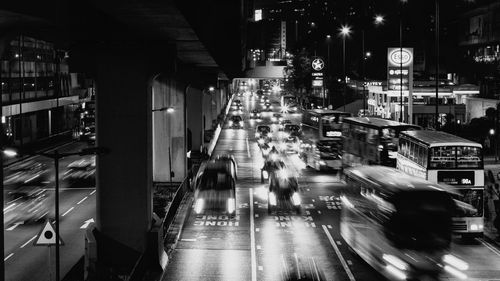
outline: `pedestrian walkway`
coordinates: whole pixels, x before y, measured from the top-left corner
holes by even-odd
[[[500,234],[493,224],[493,221],[498,214],[496,214],[491,189],[488,187],[494,186],[495,183],[500,184],[500,179],[498,176],[500,173],[500,161],[495,161],[494,156],[485,156],[484,159],[485,181],[486,192],[485,195],[485,222],[484,231],[485,237],[496,243],[496,245],[500,247]],[[488,172],[491,171],[491,174]],[[490,174],[490,176],[487,175]]]

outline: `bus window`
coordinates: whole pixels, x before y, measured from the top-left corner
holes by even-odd
[[[455,148],[450,146],[444,146],[442,147],[437,147],[431,148],[431,152],[430,165],[431,168],[455,168]]]
[[[483,164],[481,160],[481,149],[478,147],[471,147],[463,146],[461,147],[457,147],[457,168],[482,168]]]

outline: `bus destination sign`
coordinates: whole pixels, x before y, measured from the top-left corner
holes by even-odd
[[[441,183],[452,185],[474,185],[474,171],[438,171],[438,182]]]

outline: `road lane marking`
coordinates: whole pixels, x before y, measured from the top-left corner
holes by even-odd
[[[498,256],[500,256],[500,251],[497,249],[492,245],[488,242],[487,242],[484,240],[480,238],[478,238],[479,241],[490,250]]]
[[[337,245],[341,246],[343,244],[339,241],[336,241]]]
[[[353,264],[351,260],[347,260],[347,264],[350,266],[354,265]]]
[[[256,281],[257,279],[256,260],[255,239],[254,226],[255,228],[254,221],[254,214],[253,193],[253,188],[249,188],[250,202],[250,225],[251,251],[251,255],[252,281]],[[248,145],[248,140],[247,143]]]
[[[4,261],[8,260],[8,259],[14,255],[14,253],[9,254],[6,258],[5,256]]]
[[[185,239],[181,239],[181,241],[186,242],[195,242],[198,240],[194,239],[184,238]]]
[[[80,204],[88,198],[88,196],[86,196],[76,204],[79,205]]]
[[[255,247],[259,250],[262,248],[260,247],[262,246],[258,245]]]
[[[331,225],[327,225],[328,228],[331,229],[332,229],[332,226]]]
[[[330,243],[334,249],[342,265],[348,276],[350,281],[355,281],[355,279],[352,273],[340,251],[334,240],[325,225],[322,225],[322,227],[324,231],[327,236]]]
[[[97,190],[93,190],[92,193],[91,191],[89,195],[93,195],[96,191]]]
[[[246,140],[246,142],[247,154],[250,159],[251,157],[249,143],[248,138],[247,136],[245,140]]]
[[[294,253],[294,256],[297,267],[297,276],[299,281],[301,278],[300,266],[299,264],[298,257],[296,253]]]
[[[37,237],[37,235],[34,236],[21,246],[19,247],[22,248],[23,248],[27,245]]]
[[[311,199],[313,203],[314,201],[315,203],[315,199]]]
[[[258,266],[258,270],[261,271],[263,271],[263,266]]]
[[[255,228],[256,233],[257,232],[260,232],[260,228]]]
[[[21,224],[23,223],[13,223],[15,224],[5,230],[7,231],[11,231],[15,229],[15,228]]]
[[[255,218],[258,218],[259,216],[259,214],[255,214]]]
[[[86,220],[82,226],[81,225],[80,229],[85,229],[89,227],[87,226],[91,225],[89,224],[95,222],[93,218],[89,218],[91,219]]]
[[[62,215],[63,217],[73,210],[75,208],[73,207],[72,207],[64,213]]]
[[[319,215],[320,214],[323,213],[319,210],[317,211]]]

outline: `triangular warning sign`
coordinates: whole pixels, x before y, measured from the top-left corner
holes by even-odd
[[[55,245],[56,243],[56,235],[55,231],[53,227],[49,221],[48,220],[42,229],[37,236],[37,237],[34,243],[35,246],[46,246]],[[61,237],[59,235],[59,245],[64,245],[64,244]]]

